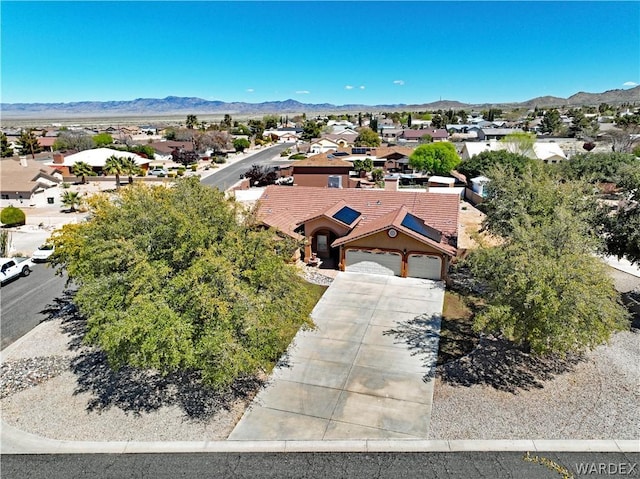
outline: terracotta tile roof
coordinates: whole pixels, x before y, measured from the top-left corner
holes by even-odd
[[[334,158],[330,157],[331,153],[323,153],[321,154],[314,155],[306,159],[297,161],[293,164],[294,168],[298,166],[311,167],[325,167],[329,166],[336,167],[352,167],[352,163],[338,158]]]
[[[258,219],[266,225],[273,227],[293,237],[300,238],[299,234],[294,231],[302,222],[322,215],[329,211],[333,211],[341,200],[351,208],[361,213],[361,218],[348,236],[352,239],[362,233],[370,234],[378,229],[383,229],[392,225],[405,233],[405,228],[400,225],[402,221],[401,208],[424,220],[425,224],[443,233],[441,248],[453,250],[447,245],[449,238],[457,238],[458,232],[459,199],[457,195],[445,195],[423,192],[388,191],[376,189],[357,189],[353,188],[341,189],[296,186],[292,187],[272,185],[266,188],[259,202]],[[406,233],[415,237],[415,233]]]

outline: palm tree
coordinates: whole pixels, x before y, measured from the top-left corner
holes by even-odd
[[[79,192],[71,191],[65,191],[61,197],[61,201],[63,205],[68,207],[70,212],[76,212],[76,206],[82,205],[82,199]]]
[[[112,155],[106,161],[103,170],[106,174],[111,175],[115,175],[116,183],[116,189],[120,189],[120,175],[124,173],[123,162],[123,158]]]
[[[123,174],[128,175],[128,181],[131,185],[133,181],[133,175],[137,175],[142,173],[142,169],[140,167],[133,158],[129,157],[123,157],[121,159]]]
[[[81,178],[81,183],[86,185],[86,176],[97,176],[93,169],[89,164],[85,162],[79,161],[72,166],[71,171],[74,175]]]

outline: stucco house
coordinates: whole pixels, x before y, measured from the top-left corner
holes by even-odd
[[[533,150],[527,154],[528,157],[542,161],[546,163],[557,163],[567,159],[567,156],[557,143],[544,142],[536,141],[533,146]],[[486,142],[465,142],[462,148],[461,155],[462,160],[467,160],[480,153],[487,151],[498,151],[503,150],[517,152],[517,146],[507,142],[495,141],[490,141]]]
[[[451,260],[457,253],[459,199],[458,195],[443,195],[424,192],[406,192],[381,190],[270,186],[265,189],[258,203],[258,220],[263,224],[304,243],[303,259],[307,262],[316,258],[344,271],[425,278],[439,280],[445,279]]]
[[[59,153],[54,153],[53,157],[53,161],[45,163],[46,166],[53,167],[64,176],[73,176],[72,169],[77,162],[83,162],[91,166],[96,173],[101,173],[108,158],[112,156],[130,158],[132,158],[140,168],[147,171],[150,160],[132,152],[121,151],[108,148],[96,148],[82,151],[71,155],[65,156]]]
[[[47,167],[43,167],[43,163],[24,157],[19,159],[14,157],[0,160],[1,179],[0,186],[0,206],[4,207],[9,205],[20,206],[36,206],[40,207],[48,205],[59,204],[59,191],[56,187],[62,182],[62,175]]]
[[[331,186],[337,188],[348,187],[349,183],[349,175],[353,167],[352,163],[339,158],[330,153],[324,153],[315,155],[303,160],[296,161],[291,165],[289,173],[294,179],[294,184],[300,186],[327,187]]]

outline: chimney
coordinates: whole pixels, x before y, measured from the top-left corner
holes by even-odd
[[[53,163],[56,164],[63,164],[64,162],[64,155],[60,153],[54,153],[53,156]]]
[[[384,189],[386,190],[393,191],[397,191],[398,189],[398,182],[399,184],[398,178],[385,178],[384,181]]]
[[[25,156],[20,156],[20,165],[23,167],[27,167],[28,165],[27,161],[27,157]]]

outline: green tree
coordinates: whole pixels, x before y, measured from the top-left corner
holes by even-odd
[[[238,152],[242,152],[246,149],[250,147],[250,141],[245,138],[237,138],[233,140],[233,145],[234,149]]]
[[[530,156],[534,154],[534,145],[536,141],[536,136],[534,133],[526,132],[514,132],[505,136],[501,141],[506,147],[507,151],[525,156]]]
[[[113,144],[113,137],[108,133],[104,132],[96,135],[93,138],[94,143],[96,147],[104,147]]]
[[[86,185],[86,176],[96,176],[96,174],[91,166],[87,162],[78,161],[71,167],[71,171],[76,177],[81,178],[81,183]]]
[[[42,149],[32,129],[28,129],[26,130],[22,130],[20,135],[17,141],[19,150],[21,154],[31,154],[32,158],[35,158],[35,154],[40,153]]]
[[[255,119],[251,119],[248,123],[249,128],[251,132],[251,135],[255,138],[261,138],[263,135],[265,128],[265,127],[264,123],[260,120]]]
[[[237,204],[218,190],[201,185],[196,177],[177,180],[173,189],[136,184],[119,192],[117,202],[102,194],[90,200],[91,220],[78,224],[64,226],[52,239],[56,249],[51,263],[59,270],[63,269],[78,288],[73,301],[88,322],[85,341],[103,349],[112,367],[130,366],[153,369],[165,373],[186,371],[199,373],[205,383],[222,391],[236,380],[269,373],[301,326],[310,324],[309,315],[315,302],[308,285],[297,273],[295,266],[288,262],[298,245],[252,223],[251,216],[242,215]]]
[[[368,172],[372,171],[373,167],[373,162],[371,158],[365,158],[364,160],[356,159],[353,162],[353,166],[355,171],[359,173],[362,171]]]
[[[6,206],[0,213],[0,221],[3,225],[8,226],[20,226],[26,224],[26,216],[24,212],[20,209],[13,206]]]
[[[265,129],[269,130],[270,129],[277,129],[279,120],[277,116],[273,115],[266,115],[268,116],[264,116],[262,121]]]
[[[76,212],[76,207],[82,205],[82,199],[79,192],[74,191],[66,190],[61,197],[62,204],[68,208],[70,212]]]
[[[623,177],[621,170],[627,165],[631,165],[638,162],[633,154],[611,152],[609,153],[598,153],[590,152],[588,153],[579,153],[572,156],[570,161],[563,162],[558,166],[559,172],[565,179],[572,180],[581,180],[593,183],[607,182],[614,183],[618,183]]]
[[[482,248],[471,253],[469,260],[474,277],[488,287],[487,307],[475,317],[474,328],[479,331],[501,335],[537,354],[580,352],[585,349],[591,349],[609,339],[612,333],[628,327],[627,311],[619,304],[619,297],[602,261],[590,254],[574,218],[564,209],[558,208],[539,225],[516,228],[506,243],[498,247]]]
[[[520,176],[528,166],[532,165],[534,160],[525,156],[504,150],[486,151],[478,154],[469,159],[463,161],[458,165],[457,170],[469,179],[482,175],[488,176],[491,169],[496,166],[502,166],[508,168],[515,176]]]
[[[445,121],[441,115],[437,114],[432,117],[431,122],[431,127],[437,129],[444,128],[445,126]]]
[[[563,181],[556,177],[544,164],[533,162],[519,174],[507,165],[495,166],[487,172],[491,180],[487,186],[487,194],[481,208],[485,214],[483,227],[493,234],[504,237],[510,237],[517,228],[537,227],[553,214],[556,208],[562,207],[566,211],[570,212],[572,216],[580,219],[579,225],[583,228],[581,235],[597,240],[596,233],[591,225],[596,221],[597,215],[596,197],[593,187],[584,182],[574,181]]]
[[[460,163],[460,159],[453,144],[446,142],[439,142],[420,145],[413,151],[409,158],[409,165],[415,170],[431,174],[447,174],[452,170]]]
[[[561,120],[559,111],[556,109],[550,109],[545,112],[540,126],[542,133],[552,133],[556,132],[560,129],[561,125]]]
[[[222,126],[228,129],[231,128],[232,124],[232,118],[229,114],[225,114],[223,119],[221,122],[221,126]]]
[[[109,175],[115,175],[116,185],[116,189],[120,189],[120,175],[124,173],[123,158],[112,155],[107,159],[103,168],[103,172]]]
[[[197,116],[192,114],[188,114],[186,120],[186,127],[191,130],[195,128],[198,124]]]
[[[381,142],[380,138],[377,133],[371,129],[367,127],[360,128],[360,130],[358,135],[354,141],[355,146],[365,146],[374,147],[379,146]]]
[[[13,148],[9,146],[8,138],[4,132],[0,132],[0,157],[4,158],[11,157],[15,154],[14,153]]]
[[[376,118],[371,118],[369,123],[369,127],[372,131],[377,132],[378,130],[378,119]]]
[[[312,120],[307,120],[303,125],[303,130],[300,136],[301,140],[309,141],[319,137],[321,132],[321,127],[316,121]]]
[[[624,257],[633,263],[640,264],[640,159],[635,159],[633,163],[624,165],[620,170],[620,178],[617,185],[621,188],[623,200],[611,211],[605,208],[601,217],[601,223],[605,234],[606,248],[607,252],[620,258]]]

